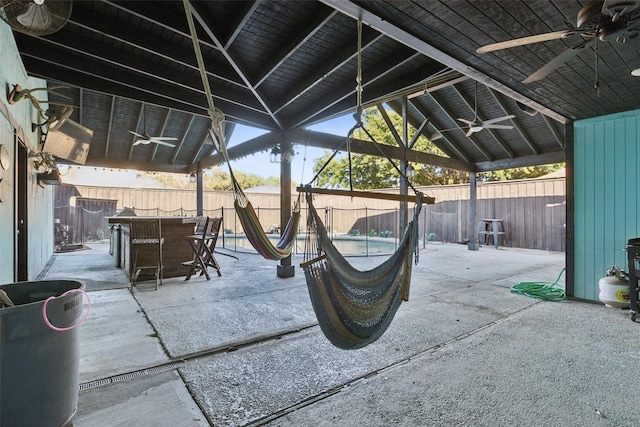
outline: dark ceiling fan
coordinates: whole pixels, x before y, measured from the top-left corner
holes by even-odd
[[[576,36],[580,36],[582,40],[574,46],[564,51],[525,79],[522,83],[530,83],[540,80],[578,54],[585,48],[599,41],[608,42],[615,42],[621,44],[634,44],[640,41],[640,0],[597,0],[588,2],[579,12],[576,21],[576,27],[558,31],[530,36],[487,45],[477,49],[477,53],[484,53],[541,42]]]
[[[18,32],[34,36],[42,36],[54,33],[62,28],[67,22],[70,17],[72,10],[72,0],[0,0],[0,17],[11,26],[12,29]]]
[[[473,120],[469,120],[462,118],[456,119],[464,123],[468,126],[468,130],[465,136],[468,137],[474,133],[481,131],[484,129],[512,129],[514,126],[495,124],[505,120],[515,118],[515,115],[508,115],[483,121],[478,120],[478,113],[477,104],[478,100],[477,93],[477,82],[475,82],[474,103],[474,116]]]
[[[133,144],[133,146],[140,145],[145,145],[153,143],[170,147],[175,148],[175,145],[165,141],[174,141],[178,139],[174,137],[160,137],[162,136],[154,137],[149,135],[146,130],[146,111],[145,104],[142,105],[143,122],[143,126],[144,126],[142,134],[130,130],[129,132],[134,135],[138,138]]]

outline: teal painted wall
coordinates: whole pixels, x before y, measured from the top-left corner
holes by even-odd
[[[574,196],[575,216],[574,220],[575,248],[574,266],[575,270],[574,296],[582,299],[598,301],[598,280],[605,275],[605,269],[614,265],[626,271],[627,265],[625,248],[629,238],[640,237],[640,217],[638,213],[640,198],[638,192],[640,181],[640,109],[628,112],[578,121],[574,122]]]
[[[17,145],[16,130],[21,129],[18,133],[24,135],[24,144],[29,149],[37,149],[34,144],[37,139],[37,134],[31,131],[31,123],[38,121],[37,112],[27,100],[11,105],[7,102],[8,85],[18,83],[24,88],[42,87],[46,85],[46,81],[28,77],[20,58],[11,29],[4,21],[0,20],[0,142],[9,152],[12,158],[11,165],[7,170],[0,169],[0,176],[5,186],[0,207],[0,284],[13,282],[16,261],[14,253],[15,237],[15,183],[16,167],[15,158]],[[28,280],[35,280],[51,258],[54,249],[53,234],[53,188],[49,186],[42,187],[38,185],[35,172],[30,164],[28,174],[27,192],[28,228]],[[46,92],[37,98],[46,100]]]

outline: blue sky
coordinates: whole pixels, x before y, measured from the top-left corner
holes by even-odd
[[[296,154],[291,164],[292,174],[292,180],[299,184],[307,184],[313,176],[313,167],[314,161],[322,156],[326,150],[313,147],[307,147],[305,156],[305,146],[295,145]],[[280,178],[280,164],[270,162],[269,153],[260,152],[238,160],[233,160],[231,165],[234,171],[240,171],[257,175],[265,178],[272,176]],[[320,124],[308,127],[312,130],[339,135],[346,137],[348,132],[356,122],[350,114]],[[228,143],[230,147],[266,133],[264,130],[241,125],[237,125]],[[223,171],[227,168],[223,165]]]

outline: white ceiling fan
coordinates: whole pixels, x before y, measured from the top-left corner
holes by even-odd
[[[138,138],[133,144],[133,146],[140,145],[147,145],[153,143],[170,147],[175,148],[175,144],[170,143],[165,141],[174,141],[178,139],[174,137],[154,137],[149,135],[146,130],[146,109],[144,103],[142,107],[143,119],[143,123],[144,129],[142,134],[130,130],[129,132],[134,135]]]
[[[469,120],[462,118],[456,119],[466,124],[469,128],[465,136],[468,137],[474,133],[482,131],[484,129],[511,129],[514,127],[510,125],[501,125],[496,123],[507,120],[515,118],[515,115],[508,115],[496,118],[483,121],[478,120],[477,99],[477,82],[475,82],[474,107],[474,120]]]

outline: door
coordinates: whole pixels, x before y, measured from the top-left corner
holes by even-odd
[[[14,281],[28,281],[28,262],[27,205],[28,195],[27,197],[28,181],[28,155],[27,150],[21,142],[17,140],[16,149],[16,166],[15,187],[16,191],[15,216],[16,233],[14,254],[15,264]]]

